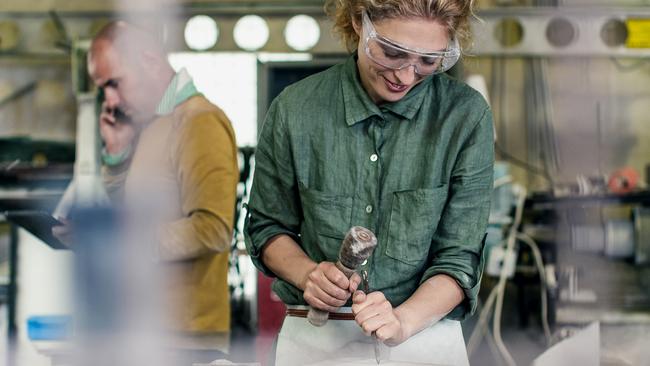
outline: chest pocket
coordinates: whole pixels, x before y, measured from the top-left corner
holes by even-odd
[[[413,266],[421,266],[427,258],[431,244],[432,239],[445,206],[449,187],[445,185],[434,189],[422,189],[394,192],[390,217],[388,239],[386,247],[386,255],[400,262]]]
[[[326,256],[322,259],[332,260],[336,260],[341,242],[350,226],[352,210],[352,197],[347,197],[323,192],[305,188],[300,188],[304,221],[300,232],[304,235],[306,240],[312,239],[319,248],[321,253]],[[311,248],[304,248],[307,252],[311,252]]]

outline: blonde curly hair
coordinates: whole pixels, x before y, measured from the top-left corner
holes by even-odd
[[[334,20],[334,31],[340,35],[348,51],[352,52],[357,48],[359,37],[354,30],[353,23],[361,24],[362,12],[366,11],[369,17],[374,21],[385,19],[401,17],[408,18],[425,18],[439,21],[447,27],[450,36],[457,38],[461,45],[467,45],[470,41],[469,18],[474,14],[472,9],[474,0],[327,0],[325,4],[325,11]]]

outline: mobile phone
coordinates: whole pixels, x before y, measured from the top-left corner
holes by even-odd
[[[123,112],[119,107],[113,109],[113,116],[115,117],[116,121],[124,123],[131,123],[132,121],[131,117]]]
[[[132,118],[124,112],[121,108],[117,107],[112,109],[112,114],[117,122],[124,123],[132,123]],[[97,108],[101,111],[105,98],[104,90],[99,87],[97,97]]]

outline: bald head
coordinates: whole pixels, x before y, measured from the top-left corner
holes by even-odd
[[[114,21],[103,27],[93,39],[88,54],[88,69],[91,77],[97,86],[103,90],[109,108],[118,108],[135,119],[145,121],[155,115],[156,107],[175,73],[168,61],[162,45],[155,37],[140,28],[123,21]]]
[[[151,57],[155,57],[162,60],[166,60],[166,53],[162,44],[156,37],[142,29],[132,24],[122,21],[113,21],[104,26],[93,38],[89,52],[91,56],[95,52],[99,49],[109,45],[113,47],[121,55],[131,58],[143,53],[147,53]]]

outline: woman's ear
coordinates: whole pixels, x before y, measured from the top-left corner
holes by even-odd
[[[358,37],[361,37],[362,28],[361,23],[361,19],[360,17],[358,18],[353,17],[352,20],[352,25],[354,29],[354,30]]]

